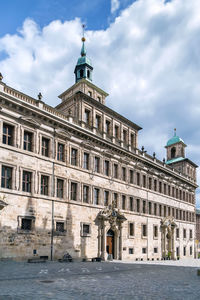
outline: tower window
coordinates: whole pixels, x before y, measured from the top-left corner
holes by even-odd
[[[176,154],[176,148],[174,146],[171,150],[171,158],[175,158]]]
[[[82,78],[84,73],[83,69],[81,69],[80,72],[80,78]]]
[[[91,71],[87,70],[87,78],[90,78],[90,72]]]

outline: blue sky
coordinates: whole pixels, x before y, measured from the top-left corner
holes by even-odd
[[[144,146],[150,155],[155,151],[158,158],[162,160],[166,155],[164,147],[168,139],[172,137],[174,128],[177,128],[177,133],[188,146],[186,150],[186,156],[200,166],[200,129],[199,125],[200,115],[200,86],[199,82],[200,74],[200,1],[194,0],[187,1],[183,0],[139,0],[135,1],[127,0],[72,0],[38,0],[32,1],[20,0],[1,1],[0,18],[1,22],[0,31],[0,70],[7,84],[34,97],[42,91],[44,101],[50,105],[55,106],[61,101],[56,97],[74,83],[74,68],[80,53],[82,29],[82,23],[86,23],[86,46],[88,55],[92,60],[94,68],[93,83],[108,92],[107,105],[134,122],[143,127],[139,137],[139,147]],[[200,208],[199,194],[196,200]],[[198,182],[200,182],[200,174],[198,170]]]

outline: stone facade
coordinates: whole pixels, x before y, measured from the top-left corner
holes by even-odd
[[[106,93],[84,77],[72,87],[60,95],[62,102],[54,109],[40,100],[34,99],[8,86],[1,79],[0,84],[0,173],[1,182],[0,221],[0,259],[25,259],[33,256],[47,256],[53,259],[61,258],[67,251],[76,259],[100,257],[106,260],[109,255],[117,259],[159,259],[167,257],[194,257],[195,229],[195,209],[196,165],[185,157],[185,144],[178,141],[178,149],[184,157],[182,162],[173,162],[172,166],[138,149],[138,133],[141,127],[123,117],[105,105]],[[167,146],[167,159],[170,159],[170,150]]]

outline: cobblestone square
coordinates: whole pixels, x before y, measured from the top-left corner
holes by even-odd
[[[163,299],[181,299],[188,300],[199,299],[200,295],[200,277],[197,276],[197,267],[188,267],[172,265],[170,266],[163,264],[159,265],[151,264],[104,262],[100,263],[96,262],[86,262],[80,263],[76,262],[70,263],[64,263],[52,262],[33,264],[29,264],[25,262],[0,262],[0,300],[14,300],[37,299],[41,300],[52,299],[130,299]]]

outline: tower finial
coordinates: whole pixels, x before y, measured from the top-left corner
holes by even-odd
[[[82,24],[83,31],[83,35],[81,41],[82,39],[83,45],[82,43],[81,54],[82,58],[84,56],[86,56],[85,44],[84,43],[86,40],[84,35],[85,33],[85,24]]]
[[[174,136],[176,136],[176,128],[174,128]]]

